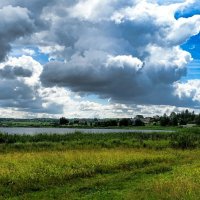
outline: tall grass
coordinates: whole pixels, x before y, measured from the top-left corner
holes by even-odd
[[[164,148],[169,147],[169,139],[172,133],[121,133],[91,134],[85,134],[78,132],[74,134],[48,134],[26,135],[18,135],[0,134],[0,152],[17,151],[39,151],[47,149],[55,150],[78,149],[83,149],[104,148],[117,148],[121,147],[132,148],[143,148],[143,147],[160,149]]]
[[[197,163],[183,166],[179,167],[175,170],[173,171],[172,175],[168,176],[162,176],[156,180],[155,181],[152,188],[156,197],[159,199],[164,199],[168,200],[172,199],[177,200],[181,199],[184,200],[196,200],[200,198],[200,189],[199,191],[200,185],[200,161],[197,165]]]
[[[123,140],[127,139],[134,138],[142,140],[146,140],[148,139],[155,140],[166,139],[170,138],[175,134],[171,132],[157,133],[158,132],[152,133],[136,133],[138,132],[132,133],[87,133],[87,134],[79,132],[75,132],[74,134],[42,134],[30,135],[22,134],[24,135],[14,134],[10,134],[0,133],[0,143],[10,143],[23,142],[21,143],[30,142],[54,142],[69,141],[76,140],[74,141],[79,141],[84,139],[89,140],[91,139],[96,141],[100,139],[108,140],[111,139],[118,139]]]
[[[49,151],[33,153],[9,153],[0,156],[0,195],[3,196],[7,194],[20,194],[26,192],[42,190],[53,185],[61,185],[71,179],[89,177],[99,174],[112,173],[122,170],[131,170],[144,167],[150,165],[176,160],[173,155],[168,155],[164,152],[160,152],[159,156],[154,150],[150,152],[145,150],[135,151],[137,150],[116,149],[114,150],[70,150],[63,152],[53,152]]]
[[[87,180],[92,194],[88,199],[103,199],[102,194],[109,199],[116,197],[116,199],[143,199],[147,200],[174,199],[198,199],[199,195],[200,177],[200,160],[199,139],[200,135],[197,129],[190,133],[188,129],[180,132],[168,133],[122,133],[100,134],[84,134],[80,133],[72,134],[40,134],[31,136],[29,135],[16,135],[0,134],[0,199],[33,199],[39,199],[39,193],[54,191],[55,187],[58,189],[58,197],[51,197],[50,194],[44,199],[59,199],[63,194],[63,199],[74,199],[71,197],[66,196],[66,190],[59,189],[68,185],[68,190],[70,183],[75,186],[70,192],[75,195],[86,189],[80,187],[82,180]],[[108,183],[104,188],[100,183],[101,182]],[[114,177],[118,177],[118,180]]]
[[[182,129],[182,131],[175,132],[153,133],[115,133],[95,134],[89,133],[87,134],[78,132],[74,134],[48,134],[26,135],[20,135],[0,134],[0,150],[3,152],[11,150],[20,151],[20,150],[25,151],[38,150],[42,150],[50,148],[56,150],[77,149],[98,148],[114,148],[118,147],[137,148],[152,148],[156,149],[171,148],[169,147],[175,148],[188,149],[200,147],[200,138],[199,129]]]

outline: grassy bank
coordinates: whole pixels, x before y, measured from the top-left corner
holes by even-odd
[[[21,135],[23,136],[0,134],[0,199],[81,199],[153,199],[199,199],[200,194],[199,190],[200,184],[200,162],[199,135],[197,130],[193,129],[176,133],[134,133],[90,134],[82,134],[80,133],[64,135],[47,135],[43,134],[33,136]]]
[[[10,151],[32,151],[32,150],[36,151],[48,149],[55,150],[80,149],[85,148],[89,149],[106,148],[120,148],[118,147],[127,148],[145,148],[154,149],[177,148],[185,149],[190,148],[196,148],[200,147],[200,138],[199,129],[191,128],[193,129],[182,129],[176,132],[169,132],[141,133],[116,133],[94,134],[90,133],[86,134],[79,132],[74,133],[76,134],[48,134],[26,135],[16,135],[6,134],[0,133],[0,148],[1,152]]]

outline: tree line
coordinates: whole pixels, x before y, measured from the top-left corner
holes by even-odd
[[[169,115],[165,114],[162,116],[148,117],[144,118],[142,115],[138,115],[134,118],[111,119],[96,119],[98,118],[90,119],[68,119],[62,116],[59,120],[59,125],[64,126],[62,125],[71,126],[78,126],[107,127],[112,126],[110,127],[131,126],[143,126],[146,124],[154,125],[167,126],[179,126],[183,125],[192,124],[200,125],[200,114],[195,114],[193,110],[193,112],[191,112],[187,109],[179,113],[173,112]],[[144,120],[149,119],[148,122]]]
[[[195,114],[193,110],[193,112],[190,112],[187,110],[183,111],[181,113],[177,113],[173,112],[168,116],[165,114],[161,117],[160,118],[160,125],[163,126],[173,126],[182,125],[193,124],[200,125],[200,114]]]

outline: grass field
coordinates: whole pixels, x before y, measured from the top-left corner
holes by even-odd
[[[200,147],[199,130],[195,129],[190,129],[174,133],[134,133],[90,134],[82,134],[80,133],[64,135],[58,135],[12,136],[0,133],[0,199],[20,200],[27,199],[102,199],[131,199],[158,200],[171,199],[196,200],[200,199]]]

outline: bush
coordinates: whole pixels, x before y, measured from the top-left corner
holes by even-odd
[[[174,136],[171,141],[171,146],[174,148],[189,149],[195,148],[197,145],[198,139],[196,135],[187,133],[183,133],[185,134],[175,135]]]

